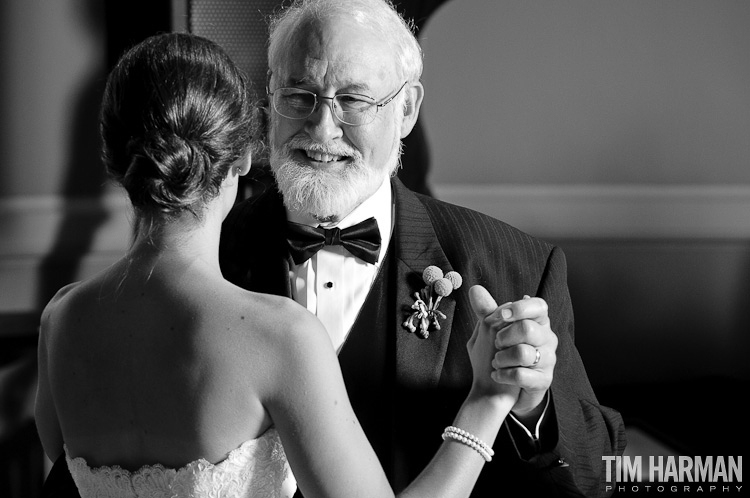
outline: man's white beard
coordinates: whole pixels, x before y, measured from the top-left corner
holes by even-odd
[[[330,144],[321,144],[302,137],[293,137],[284,144],[271,150],[270,163],[287,208],[293,211],[311,215],[320,221],[339,220],[347,215],[367,198],[375,192],[389,174],[394,173],[398,166],[401,149],[399,140],[386,166],[378,169],[366,166],[359,151],[346,145]],[[333,171],[319,170],[305,165],[295,160],[292,153],[296,149],[314,150],[321,153],[352,158],[344,170]]]

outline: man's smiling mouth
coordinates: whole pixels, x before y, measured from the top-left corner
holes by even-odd
[[[347,159],[347,157],[343,156],[332,155],[330,154],[314,151],[300,150],[308,158],[314,160],[312,161],[327,163],[332,162],[336,162]]]

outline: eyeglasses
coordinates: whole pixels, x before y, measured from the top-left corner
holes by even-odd
[[[372,122],[380,109],[392,101],[406,85],[406,80],[398,90],[390,97],[380,102],[370,97],[359,94],[342,93],[331,97],[324,97],[304,89],[288,87],[278,89],[273,92],[267,91],[275,111],[285,118],[297,120],[307,118],[316,112],[322,100],[328,100],[333,114],[341,123],[353,126],[359,126],[368,124]]]

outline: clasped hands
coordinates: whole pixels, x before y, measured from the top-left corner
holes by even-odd
[[[525,423],[539,418],[543,409],[543,401],[552,381],[558,342],[556,334],[551,330],[547,304],[543,299],[528,297],[498,306],[494,299],[484,287],[475,284],[468,292],[477,321],[473,334],[467,345],[474,372],[474,388],[487,393],[515,399],[512,412]]]

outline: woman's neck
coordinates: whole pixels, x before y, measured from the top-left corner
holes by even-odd
[[[202,263],[215,270],[220,272],[218,255],[221,226],[221,221],[208,210],[202,218],[198,219],[189,212],[169,220],[157,218],[140,218],[136,236],[129,253],[131,257],[140,258],[156,258],[161,261],[173,261],[182,260],[194,263]]]

